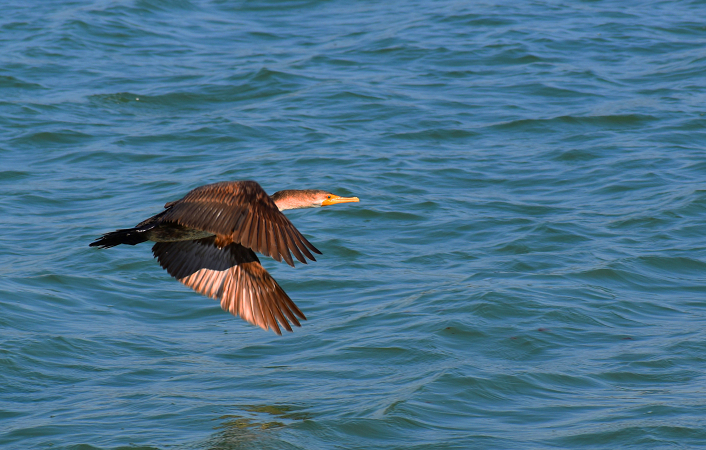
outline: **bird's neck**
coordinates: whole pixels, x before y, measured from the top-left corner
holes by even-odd
[[[274,193],[271,197],[274,202],[280,211],[295,209],[309,208],[314,206],[304,196],[305,191],[293,190],[285,190]]]
[[[281,211],[300,208],[295,203],[291,201],[293,199],[289,198],[285,198],[287,197],[276,200],[275,199],[275,203],[279,210]]]

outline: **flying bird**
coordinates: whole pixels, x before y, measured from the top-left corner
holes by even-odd
[[[273,278],[261,265],[255,251],[295,267],[292,256],[305,265],[308,259],[316,261],[312,253],[322,253],[304,237],[281,211],[289,209],[307,208],[359,201],[358,197],[341,197],[322,190],[283,190],[269,196],[256,181],[230,181],[206,185],[194,189],[179,200],[166,203],[164,211],[137,224],[134,228],[122,229],[107,233],[90,244],[91,247],[109,248],[121,244],[134,245],[148,241],[156,242],[151,250],[161,266],[173,277],[201,294],[220,300],[223,309],[253,324],[281,335],[280,325],[291,332],[290,322],[299,327],[298,317],[306,321],[305,316]]]

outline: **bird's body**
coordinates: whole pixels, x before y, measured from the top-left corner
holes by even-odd
[[[360,201],[355,197],[347,198],[316,190],[290,190],[277,192],[271,198],[255,181],[234,181],[205,185],[191,191],[181,199],[165,204],[165,210],[129,229],[123,229],[108,233],[89,245],[107,248],[122,244],[134,245],[148,241],[155,241],[152,251],[162,267],[171,275],[198,292],[220,300],[223,309],[265,329],[270,328],[281,335],[278,323],[291,332],[289,321],[300,327],[297,317],[306,320],[304,315],[269,274],[260,264],[254,251],[294,266],[293,257],[306,264],[306,258],[315,261],[312,252],[321,254],[294,226],[281,210],[325,206],[330,204]]]

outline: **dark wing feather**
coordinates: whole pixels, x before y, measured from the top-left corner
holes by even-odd
[[[241,244],[278,261],[284,260],[294,267],[291,251],[300,262],[306,263],[306,257],[315,260],[312,254],[307,251],[307,247],[316,253],[320,253],[294,226],[285,215],[280,212],[274,202],[255,181],[235,181],[218,183],[202,186],[191,191],[183,198],[165,205],[166,210],[157,216],[161,222],[174,222],[186,227],[202,230],[221,236],[228,237],[233,242]]]
[[[289,320],[295,325],[301,326],[295,316],[307,320],[304,315],[277,283],[260,264],[258,258],[252,250],[235,243],[220,248],[215,245],[215,236],[194,241],[160,242],[153,245],[153,253],[163,268],[172,276],[201,294],[220,300],[222,308],[230,313],[264,329],[271,329],[281,335],[278,322],[288,331],[292,331]]]

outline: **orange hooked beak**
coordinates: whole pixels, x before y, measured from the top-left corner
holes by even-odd
[[[341,197],[333,194],[323,201],[321,205],[325,206],[342,203],[355,202],[359,202],[359,198],[357,197]]]

